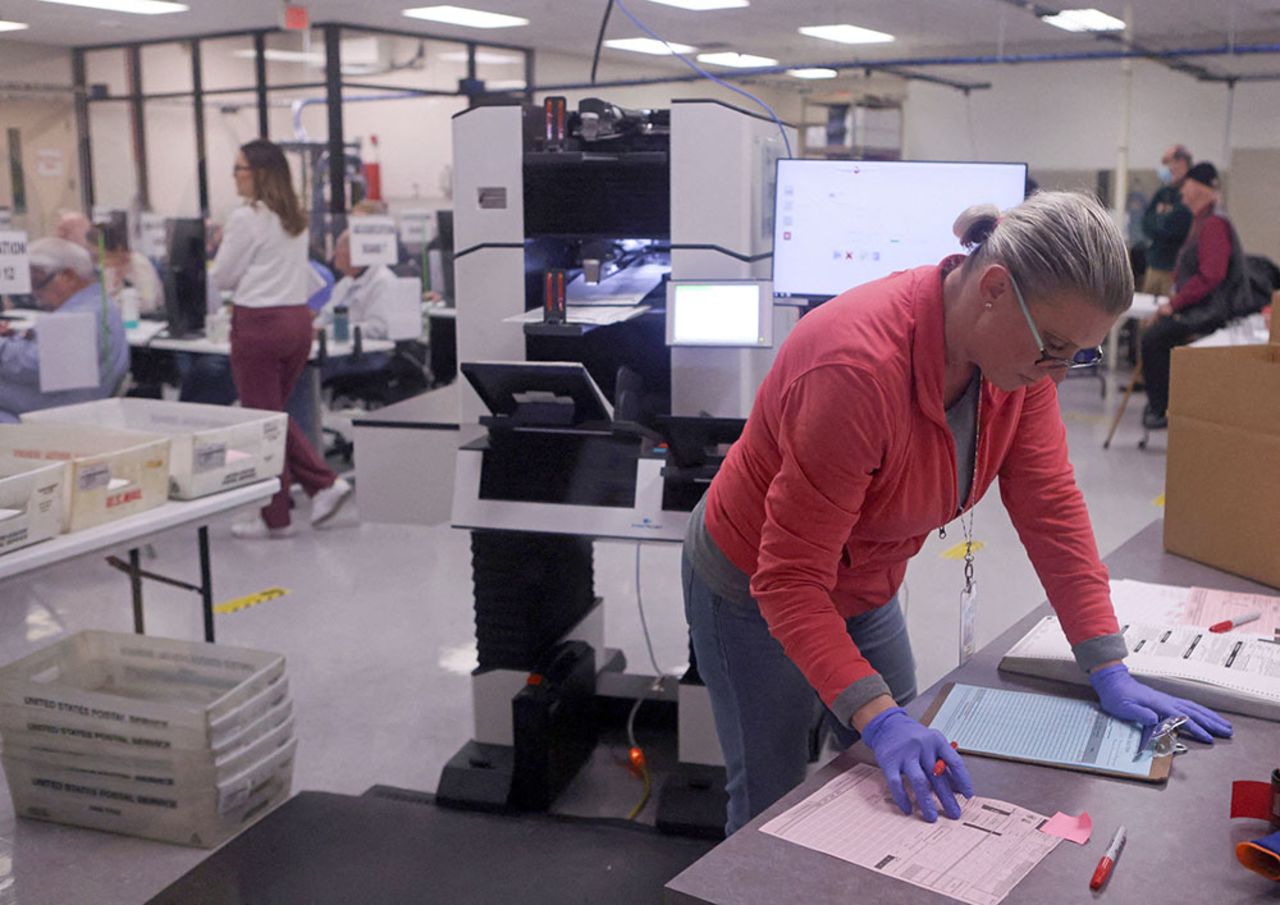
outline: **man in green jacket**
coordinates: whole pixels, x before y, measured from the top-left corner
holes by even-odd
[[[1181,145],[1174,145],[1164,152],[1158,172],[1162,184],[1153,197],[1144,214],[1143,229],[1150,241],[1147,253],[1147,268],[1141,290],[1152,295],[1167,296],[1171,293],[1177,255],[1187,236],[1193,219],[1190,210],[1182,203],[1179,192],[1181,184],[1193,162],[1189,150]]]

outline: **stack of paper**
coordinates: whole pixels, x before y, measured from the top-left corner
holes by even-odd
[[[1200,589],[1180,589],[1129,582],[1113,582],[1113,599],[1129,653],[1125,661],[1132,673],[1164,691],[1192,698],[1205,706],[1280,721],[1280,644],[1274,636],[1280,614],[1280,601],[1273,598]],[[1009,650],[999,665],[1003,671],[1041,676],[1086,685],[1089,679],[1076,663],[1056,616],[1047,616]],[[1207,625],[1248,610],[1263,611],[1263,619],[1222,635],[1208,632]]]

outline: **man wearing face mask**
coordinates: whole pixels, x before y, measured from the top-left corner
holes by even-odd
[[[1162,157],[1158,173],[1161,184],[1145,211],[1142,228],[1151,242],[1147,252],[1147,267],[1141,291],[1154,295],[1168,296],[1172,288],[1177,255],[1187,236],[1192,222],[1192,213],[1182,202],[1179,189],[1192,163],[1191,152],[1181,144],[1169,148]]]

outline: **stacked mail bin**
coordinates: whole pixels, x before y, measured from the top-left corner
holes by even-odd
[[[226,840],[289,797],[297,742],[283,656],[234,647],[84,630],[0,669],[0,739],[4,743],[2,761],[16,815],[206,848]]]

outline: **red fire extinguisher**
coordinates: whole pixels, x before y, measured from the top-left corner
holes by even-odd
[[[381,200],[381,178],[377,135],[370,135],[371,149],[369,155],[363,166],[366,192],[366,197],[371,200]]]

